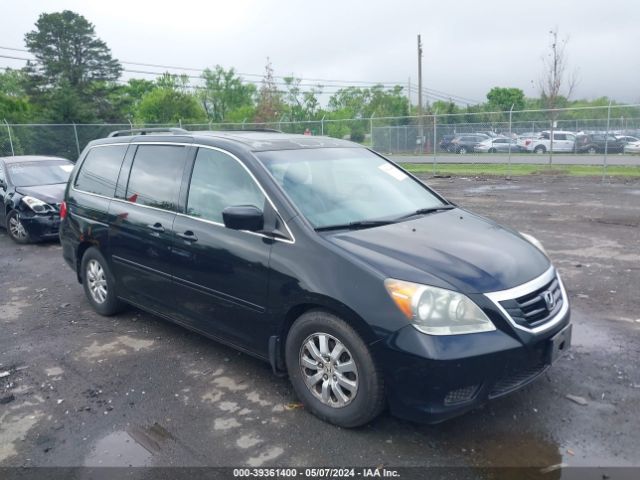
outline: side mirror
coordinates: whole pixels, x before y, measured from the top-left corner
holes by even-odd
[[[242,206],[231,206],[224,209],[222,213],[225,227],[236,230],[259,231],[264,228],[264,216],[262,211],[256,207],[251,205],[246,205]]]

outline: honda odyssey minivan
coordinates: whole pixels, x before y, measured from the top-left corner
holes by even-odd
[[[84,288],[88,302],[101,315],[114,315],[128,303],[269,362],[275,374],[287,374],[304,407],[324,420],[347,428],[370,422],[387,406],[395,416],[430,423],[442,421],[525,386],[545,371],[570,346],[569,302],[561,279],[538,241],[456,206],[397,165],[367,148],[343,140],[266,131],[218,132],[157,131],[149,130],[114,132],[109,138],[93,141],[85,148],[71,175],[61,209],[60,234],[64,257]]]

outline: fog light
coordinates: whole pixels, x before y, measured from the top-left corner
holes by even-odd
[[[458,389],[448,392],[444,399],[444,404],[447,405],[462,403],[469,401],[474,397],[478,389],[478,385],[473,385]]]

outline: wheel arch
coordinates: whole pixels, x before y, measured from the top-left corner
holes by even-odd
[[[275,373],[278,374],[286,371],[284,359],[285,346],[287,337],[292,326],[297,319],[304,314],[311,311],[322,311],[333,315],[343,320],[357,332],[361,337],[365,344],[369,345],[373,343],[378,339],[370,325],[359,315],[353,310],[340,302],[330,298],[320,296],[312,298],[309,298],[289,306],[284,315],[278,329],[278,333],[269,339],[269,360]]]

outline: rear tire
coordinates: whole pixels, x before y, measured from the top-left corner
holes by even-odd
[[[539,154],[543,154],[546,152],[546,148],[543,146],[538,146],[534,148],[534,153]]]
[[[467,148],[465,147],[461,147],[458,149],[458,153],[463,155],[467,153]]]
[[[7,215],[6,220],[6,227],[9,237],[15,242],[19,244],[26,244],[31,242],[31,239],[28,233],[22,224],[19,217],[19,213],[15,210],[10,210]]]
[[[497,153],[497,150],[494,148],[492,148],[488,150],[488,153]]]
[[[116,297],[116,283],[114,278],[109,269],[107,262],[97,248],[91,247],[83,254],[81,265],[81,271],[82,281],[86,297],[94,310],[101,315],[106,316],[110,316],[118,313],[125,309],[125,304]]]
[[[336,425],[347,428],[362,426],[377,417],[383,409],[385,400],[383,379],[366,344],[354,329],[341,319],[327,312],[314,310],[304,314],[295,321],[288,334],[285,347],[286,364],[290,379],[297,396],[308,410],[323,420]]]
[[[595,154],[597,153],[597,149],[596,148],[592,146],[587,149],[587,153],[591,154]]]

